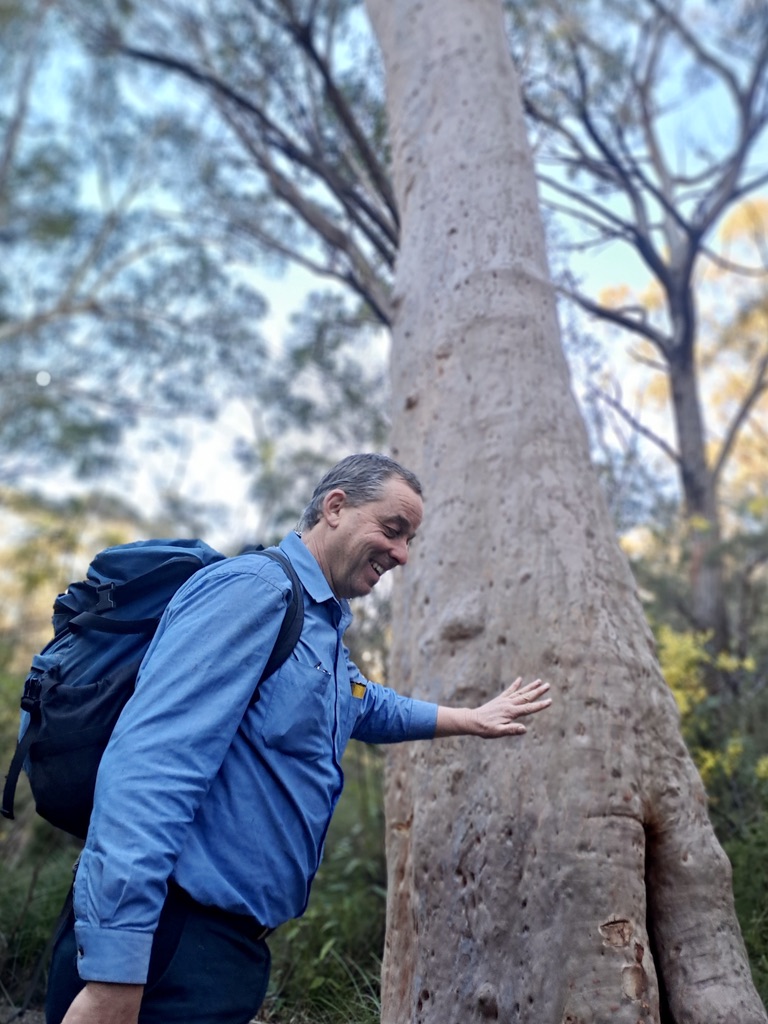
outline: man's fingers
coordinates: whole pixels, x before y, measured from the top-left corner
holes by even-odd
[[[547,699],[524,705],[518,705],[516,709],[518,714],[532,714],[544,709],[552,704],[551,698],[549,698]]]
[[[510,694],[512,710],[515,717],[532,714],[544,709],[552,703],[551,698],[544,698],[544,694],[549,690],[551,684],[537,680]]]
[[[522,700],[528,702],[535,700],[549,690],[551,684],[537,680],[514,692],[513,694],[518,700]]]

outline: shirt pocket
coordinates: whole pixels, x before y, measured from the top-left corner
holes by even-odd
[[[344,751],[351,737],[364,704],[364,698],[366,690],[364,685],[358,683],[358,689],[354,689],[356,685],[349,680],[346,675],[339,685],[339,707],[340,735],[339,740],[340,754]]]
[[[315,760],[332,755],[334,741],[333,732],[335,708],[335,684],[333,675],[321,664],[305,663],[292,656],[270,679],[268,692],[262,692],[262,737],[267,747],[291,756],[307,760]]]

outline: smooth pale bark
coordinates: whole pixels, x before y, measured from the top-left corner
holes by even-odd
[[[387,790],[389,894],[382,1019],[387,1024],[460,1024],[490,1020],[531,1024],[764,1022],[766,1017],[752,983],[732,903],[729,866],[708,822],[703,787],[681,740],[673,698],[661,678],[639,599],[589,463],[588,446],[561,347],[517,85],[506,49],[499,0],[368,0],[368,9],[384,52],[396,190],[403,226],[396,290],[392,365],[395,454],[423,478],[426,518],[396,594],[392,679],[420,696],[452,704],[477,704],[522,675],[551,679],[555,704],[531,723],[526,737],[486,742],[472,738],[403,746],[390,755]]]

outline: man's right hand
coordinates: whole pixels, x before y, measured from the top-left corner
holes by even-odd
[[[87,983],[73,1001],[61,1024],[137,1024],[139,1011],[144,989],[144,985],[92,982]]]

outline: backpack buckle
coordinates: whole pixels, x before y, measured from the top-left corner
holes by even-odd
[[[117,606],[116,602],[113,595],[116,585],[113,581],[97,586],[97,601],[93,611],[96,613],[106,612],[114,610]]]
[[[31,673],[25,681],[22,697],[20,703],[22,709],[31,715],[39,708],[42,692],[42,677],[37,673]]]

